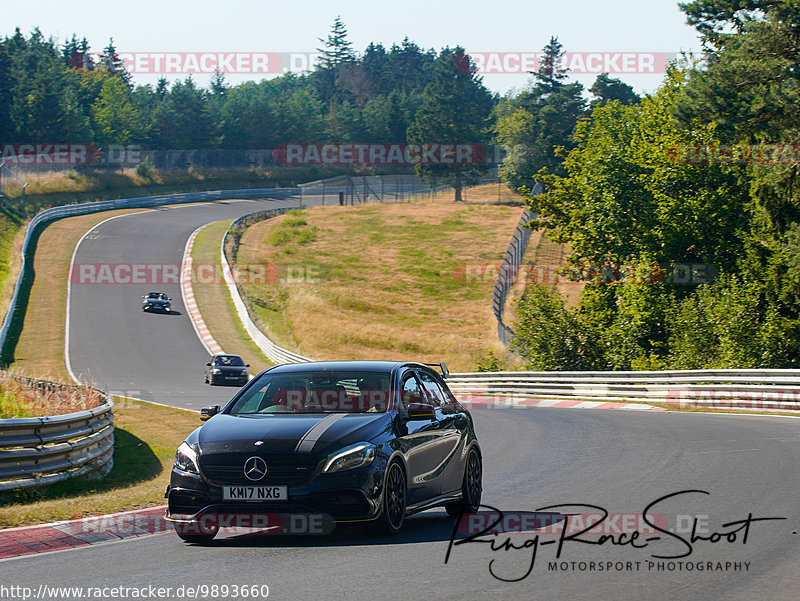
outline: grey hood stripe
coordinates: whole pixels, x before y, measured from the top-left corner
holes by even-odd
[[[311,452],[315,444],[323,435],[335,422],[344,417],[343,413],[331,415],[322,420],[309,429],[299,441],[294,452],[302,452],[307,453]]]

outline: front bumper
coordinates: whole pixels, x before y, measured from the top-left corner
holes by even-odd
[[[148,304],[143,304],[143,311],[171,312],[171,305],[153,304]]]
[[[171,483],[168,489],[168,521],[193,522],[210,515],[226,520],[234,516],[321,515],[327,520],[338,523],[370,521],[378,517],[381,507],[384,466],[377,462],[369,467],[339,473],[323,474],[318,473],[307,482],[288,486],[288,500],[275,502],[245,502],[223,501],[222,483],[212,483],[203,477],[173,468]]]
[[[249,381],[249,377],[245,375],[238,375],[234,376],[228,375],[223,372],[218,374],[210,374],[209,376],[211,384],[221,384],[242,386]]]

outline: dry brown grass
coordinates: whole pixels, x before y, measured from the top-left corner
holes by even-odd
[[[493,276],[466,283],[465,266],[496,264],[501,259],[522,210],[517,207],[471,202],[456,204],[444,198],[397,204],[368,204],[351,207],[316,207],[302,212],[307,225],[297,227],[297,231],[316,229],[316,239],[303,244],[289,240],[276,246],[270,241],[278,229],[290,230],[285,223],[299,217],[290,215],[256,224],[245,232],[238,257],[239,268],[249,265],[276,265],[282,280],[270,285],[243,284],[264,328],[278,343],[311,357],[322,359],[411,359],[423,361],[446,361],[453,371],[474,369],[478,358],[488,350],[502,355],[490,306]],[[289,282],[290,268],[296,273],[318,274],[318,281]]]

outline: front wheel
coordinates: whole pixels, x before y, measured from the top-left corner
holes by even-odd
[[[449,504],[445,506],[447,513],[452,517],[456,517],[463,512],[477,512],[479,508],[482,494],[482,462],[480,454],[473,448],[468,455],[462,487],[462,502],[458,503]]]
[[[400,532],[405,518],[407,499],[407,491],[405,473],[397,461],[391,463],[387,469],[381,513],[376,525],[378,533],[394,535]]]
[[[175,522],[174,527],[177,535],[184,541],[188,543],[201,544],[207,544],[211,542],[219,531],[219,525],[208,525],[201,522],[188,522],[190,523]]]

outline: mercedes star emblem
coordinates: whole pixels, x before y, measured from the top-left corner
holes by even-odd
[[[252,481],[257,481],[262,479],[267,473],[267,466],[265,461],[262,457],[254,456],[246,460],[244,464],[244,473],[245,477]]]

